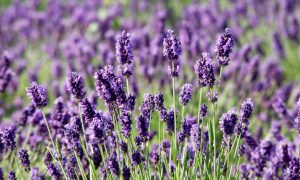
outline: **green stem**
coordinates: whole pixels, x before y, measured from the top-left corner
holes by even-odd
[[[82,176],[84,180],[88,180],[87,179],[86,175],[83,169],[83,167],[81,161],[78,156],[76,151],[74,150],[75,157],[80,170]]]
[[[127,95],[131,94],[130,93],[129,80],[129,79],[126,75],[126,85]]]
[[[48,134],[51,140],[52,145],[56,152],[60,152],[58,153],[61,154],[60,151],[60,149],[57,149],[56,145],[54,143],[52,136],[51,130],[50,128],[44,112],[43,111],[42,109],[41,111],[48,131]],[[62,171],[66,179],[68,179],[65,171],[62,165],[61,161],[61,157],[59,157],[58,164],[59,162]],[[51,154],[52,155],[50,148],[49,151]],[[51,156],[55,158],[53,159],[57,159],[53,156]]]

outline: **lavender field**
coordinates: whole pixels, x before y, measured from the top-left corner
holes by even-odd
[[[215,180],[239,179],[300,180],[300,0],[167,0],[163,1],[147,0],[123,0],[118,1],[96,0],[0,0],[0,179],[19,180],[74,180],[120,179],[129,180],[192,180],[196,179]]]

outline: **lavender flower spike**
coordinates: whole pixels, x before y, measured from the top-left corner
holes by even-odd
[[[22,165],[27,173],[28,172],[31,170],[30,166],[30,162],[28,153],[26,149],[21,149],[19,153],[20,160]]]
[[[207,87],[211,87],[215,84],[214,67],[210,56],[208,53],[204,52],[203,54],[202,52],[202,57],[198,60],[194,66],[194,70],[198,80],[197,83],[200,86]]]
[[[217,38],[216,47],[217,56],[218,62],[221,66],[227,66],[230,60],[229,57],[230,53],[231,54],[233,46],[235,45],[234,39],[230,29],[228,28],[226,28],[224,33],[223,33]]]
[[[222,115],[222,117],[221,117],[219,122],[220,124],[221,131],[222,131],[224,135],[228,135],[231,136],[233,134],[237,120],[238,120],[238,117],[235,110],[234,109]]]
[[[181,91],[179,95],[179,100],[180,104],[184,106],[188,104],[192,97],[192,85],[188,83],[187,83],[182,86]]]
[[[121,37],[119,37],[116,43],[116,57],[119,63],[122,64],[131,64],[133,60],[132,43],[131,45],[130,38],[130,34],[123,31]]]
[[[169,61],[173,61],[174,62],[178,60],[180,55],[182,54],[181,44],[172,30],[168,30],[167,33],[167,34],[163,41],[163,55],[168,58]]]
[[[67,89],[72,95],[74,97],[77,99],[83,99],[86,93],[84,89],[84,82],[83,77],[79,75],[75,72],[72,72],[70,76],[67,79]]]
[[[7,179],[10,180],[17,180],[16,175],[14,171],[10,171],[7,176]]]
[[[32,82],[29,87],[26,88],[27,94],[30,98],[32,102],[37,108],[41,108],[47,106],[47,92],[45,88],[40,85],[39,86],[36,82]]]

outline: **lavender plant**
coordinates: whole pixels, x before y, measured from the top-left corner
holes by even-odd
[[[34,180],[51,179],[187,179],[300,179],[299,141],[300,125],[300,95],[297,71],[300,67],[296,60],[299,47],[299,15],[300,3],[296,1],[237,1],[179,2],[130,1],[126,2],[78,1],[16,1],[9,3],[0,4],[0,179],[30,179]]]

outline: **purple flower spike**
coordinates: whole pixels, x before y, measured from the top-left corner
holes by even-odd
[[[192,85],[187,83],[188,84],[184,84],[181,89],[181,91],[179,95],[179,100],[180,104],[184,106],[188,104],[192,97]]]
[[[42,108],[46,106],[47,106],[47,92],[45,88],[43,86],[39,85],[35,82],[32,82],[29,87],[26,88],[27,94],[30,98],[33,104],[38,108]]]
[[[220,117],[220,123],[219,121],[221,130],[225,136],[226,135],[232,136],[233,133],[235,128],[236,123],[238,119],[238,117],[235,110],[234,109],[222,115],[221,119]]]
[[[129,112],[123,112],[121,116],[120,117],[121,130],[122,135],[126,138],[128,138],[130,135],[132,127],[132,123],[131,116]]]
[[[245,100],[242,105],[240,110],[240,114],[242,122],[248,124],[248,121],[252,114],[254,105],[252,99],[248,98],[247,100],[246,98],[246,102]]]
[[[58,166],[52,163],[49,163],[47,166],[47,171],[48,173],[53,179],[58,180],[60,179],[61,174],[60,170]]]
[[[16,175],[14,171],[10,171],[7,176],[7,179],[10,180],[17,180]]]
[[[15,140],[16,136],[15,132],[15,128],[12,128],[10,127],[1,132],[2,142],[5,146],[7,148],[11,150],[14,150],[16,148],[16,144]]]
[[[121,37],[119,37],[116,43],[116,57],[119,63],[122,64],[131,64],[133,60],[133,55],[132,48],[133,48],[131,43],[130,40],[130,35],[124,31],[123,30]]]
[[[216,47],[217,56],[218,62],[221,66],[227,66],[230,60],[229,56],[232,52],[232,49],[235,44],[233,36],[230,29],[228,28],[226,28],[224,33],[223,33],[217,38]]]
[[[112,155],[107,158],[107,160],[106,164],[109,171],[110,171],[117,176],[121,175],[120,174],[120,170],[118,162],[116,153],[113,153]]]
[[[181,44],[172,30],[168,30],[166,36],[163,41],[163,55],[168,58],[169,61],[174,61],[174,62],[178,60],[180,55],[182,54]]]
[[[28,153],[26,149],[21,149],[19,153],[20,160],[22,165],[27,173],[28,172],[31,170],[30,166],[30,162]]]
[[[122,171],[122,175],[124,180],[130,180],[131,173],[130,168],[125,165],[124,164]]]
[[[210,87],[214,86],[215,82],[214,70],[214,66],[212,63],[212,61],[208,53],[204,52],[203,54],[202,52],[202,57],[198,60],[194,66],[194,70],[196,74],[198,81],[197,79],[197,84],[200,86],[206,87]]]
[[[201,143],[201,128],[197,125],[199,124],[193,124],[191,129],[190,131],[192,144],[194,149],[194,151],[201,151],[200,147]]]
[[[82,114],[86,124],[89,124],[91,122],[95,115],[95,111],[93,106],[89,101],[87,98],[83,98],[80,103],[81,108],[82,110]]]
[[[133,151],[131,157],[131,163],[134,165],[139,165],[141,163],[142,159],[142,157],[139,151]]]
[[[67,90],[71,93],[74,98],[79,99],[79,100],[84,98],[86,93],[84,89],[84,82],[83,77],[79,75],[75,72],[72,72],[70,76],[67,79]]]
[[[300,158],[295,157],[290,161],[289,166],[287,170],[287,179],[300,179]]]

